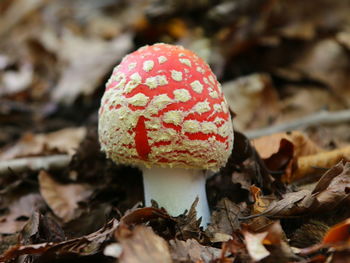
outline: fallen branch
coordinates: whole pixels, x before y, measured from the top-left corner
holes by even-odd
[[[35,157],[31,157],[21,158],[9,160],[0,161],[0,175],[4,175],[9,174],[13,171],[14,172],[21,172],[27,170],[32,170],[37,171],[43,169],[57,169],[62,168],[68,165],[71,159],[71,155],[65,155],[60,155],[43,156]]]
[[[292,130],[309,127],[318,125],[323,124],[334,124],[344,122],[350,122],[350,109],[344,110],[335,112],[323,111],[312,114],[303,118],[298,119],[291,122],[279,124],[265,128],[255,130],[251,130],[244,133],[249,139],[251,139],[280,132],[290,131]]]

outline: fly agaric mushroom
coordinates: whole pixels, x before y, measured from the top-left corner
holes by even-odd
[[[125,164],[139,167],[143,172],[145,203],[148,207],[153,199],[173,216],[181,214],[190,207],[198,196],[199,200],[196,208],[197,216],[202,218],[201,226],[206,226],[210,221],[210,216],[205,187],[206,175],[206,170],[216,171],[225,165],[232,149],[233,141],[233,135],[232,124],[229,111],[219,83],[207,63],[190,51],[178,46],[160,43],[150,46],[145,46],[124,57],[121,63],[116,67],[107,83],[99,111],[99,138],[102,149],[110,159],[119,164]]]

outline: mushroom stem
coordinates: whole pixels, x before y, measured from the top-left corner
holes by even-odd
[[[143,168],[143,175],[145,199],[146,206],[150,206],[152,198],[158,203],[160,207],[164,207],[170,215],[175,216],[182,214],[185,210],[189,210],[197,196],[199,200],[196,208],[197,218],[202,218],[201,222],[201,226],[206,227],[210,222],[210,214],[207,200],[205,184],[206,182],[206,177],[201,170],[176,168],[166,168],[154,167],[152,168]]]

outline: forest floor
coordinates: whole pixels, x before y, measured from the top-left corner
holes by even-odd
[[[276,262],[341,263],[350,261],[350,81],[350,2],[346,0],[291,1],[263,0],[210,1],[206,0],[137,0],[133,1],[121,0],[2,0],[0,4],[0,262],[120,262],[124,263],[165,262],[214,262],[221,263]],[[113,69],[125,55],[144,45],[159,42],[179,44],[195,52],[209,63],[221,84],[234,118],[235,139],[232,154],[226,166],[207,180],[207,192],[213,221],[206,229],[201,228],[193,207],[182,216],[172,217],[160,207],[143,207],[143,186],[141,172],[136,168],[113,164],[101,151],[97,134],[98,110],[105,85]]]

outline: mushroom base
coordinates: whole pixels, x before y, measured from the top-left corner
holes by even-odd
[[[146,206],[150,206],[152,199],[156,201],[160,207],[164,207],[170,215],[175,216],[182,214],[185,210],[189,210],[197,196],[199,201],[196,207],[197,218],[202,218],[201,225],[205,227],[210,223],[210,214],[207,200],[205,184],[206,182],[206,176],[202,170],[174,168],[166,168],[155,167],[151,168],[142,168],[143,174],[145,201]]]

